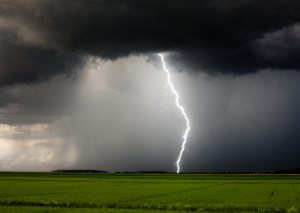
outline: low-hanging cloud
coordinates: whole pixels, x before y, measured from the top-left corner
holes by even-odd
[[[103,59],[113,60],[131,55],[149,55],[151,61],[155,60],[154,53],[161,52],[168,52],[167,61],[173,65],[176,69],[194,72],[205,72],[211,74],[240,75],[256,72],[260,69],[267,68],[282,70],[290,69],[295,70],[300,70],[299,26],[300,16],[300,2],[296,0],[263,0],[259,1],[247,0],[238,1],[228,0],[199,1],[189,0],[155,0],[147,1],[129,0],[125,1],[117,0],[80,0],[76,1],[68,0],[63,1],[49,0],[45,1],[31,0],[0,0],[0,86],[12,85],[18,83],[33,83],[46,81],[56,76],[62,75],[68,77],[84,66],[87,56],[99,57]],[[296,45],[291,45],[291,38]]]

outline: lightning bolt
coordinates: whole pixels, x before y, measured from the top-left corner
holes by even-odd
[[[170,72],[166,69],[166,67],[163,55],[159,54],[158,54],[161,58],[163,66],[164,71],[167,73],[167,79],[168,85],[171,89],[172,93],[173,92],[176,97],[176,102],[177,106],[181,111],[186,121],[187,129],[186,127],[185,133],[183,136],[183,140],[181,150],[178,158],[176,162],[177,166],[177,173],[181,172],[180,171],[180,163],[183,151],[186,149],[187,149],[185,145],[187,141],[187,137],[190,130],[190,125],[191,123],[188,118],[183,107],[179,104],[179,95],[174,88],[173,84],[171,82]]]

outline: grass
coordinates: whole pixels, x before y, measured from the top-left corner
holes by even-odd
[[[36,208],[45,211],[69,211],[92,212],[96,210],[108,212],[138,212],[142,211],[153,212],[165,210],[163,212],[186,211],[219,212],[297,212],[300,205],[300,175],[213,175],[155,174],[78,174],[56,173],[26,173],[0,172],[0,212],[8,211],[23,212],[34,212]]]
[[[10,207],[4,206],[0,206],[0,212],[3,213],[66,213],[70,212],[75,213],[122,213],[142,213],[146,212],[143,210],[139,210],[121,209],[105,209],[85,208],[69,208],[49,207],[18,207],[12,206],[14,207],[8,206]],[[161,213],[161,211],[159,210],[148,210],[147,213]],[[164,211],[164,213],[174,213],[174,211]]]

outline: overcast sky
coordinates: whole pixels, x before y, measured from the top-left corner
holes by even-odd
[[[163,54],[174,85],[180,96],[180,101],[193,125],[186,144],[189,152],[185,151],[182,156],[181,171],[216,172],[230,171],[235,172],[287,169],[299,168],[300,130],[300,2],[296,0],[237,0],[153,0],[149,1],[129,0],[64,0],[0,0],[0,171],[49,171],[57,169],[95,169],[111,171],[140,171],[151,170],[176,171],[176,163],[181,147],[182,139],[186,126],[184,118],[175,103],[174,96],[169,90],[167,98],[163,88],[167,83],[167,78],[157,53]],[[171,113],[163,105],[164,100]]]

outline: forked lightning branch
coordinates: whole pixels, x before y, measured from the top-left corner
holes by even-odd
[[[158,54],[161,58],[163,66],[164,71],[167,73],[167,79],[168,85],[171,89],[172,93],[173,92],[176,97],[176,104],[177,106],[181,111],[186,121],[186,125],[187,127],[183,136],[183,141],[179,156],[176,162],[177,166],[177,173],[181,172],[180,171],[180,163],[183,151],[185,150],[185,145],[187,141],[187,137],[190,130],[190,122],[186,114],[184,109],[179,103],[179,95],[174,88],[173,84],[172,84],[169,70],[166,68],[164,59],[163,55],[159,54]]]

